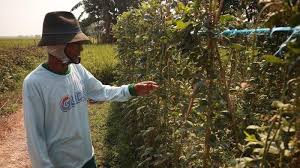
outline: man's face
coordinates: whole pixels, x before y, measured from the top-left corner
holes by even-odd
[[[81,42],[75,42],[73,43],[68,43],[65,48],[65,53],[67,57],[71,60],[71,62],[76,64],[80,63],[80,54],[83,49],[82,44]]]

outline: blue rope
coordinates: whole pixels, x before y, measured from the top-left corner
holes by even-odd
[[[270,37],[276,32],[283,32],[292,33],[287,39],[285,42],[280,45],[278,50],[274,53],[275,56],[282,53],[283,48],[297,35],[300,35],[300,26],[295,26],[297,27],[282,27],[266,28],[248,29],[229,29],[224,31],[219,34],[214,34],[217,36],[230,36],[228,37],[238,36],[240,35],[247,36],[252,34],[257,35],[270,35]],[[203,34],[207,34],[207,31],[199,31],[198,33],[199,35]]]
[[[291,27],[281,27],[267,28],[249,29],[239,29],[241,30],[235,29],[230,29],[226,30],[219,34],[222,36],[230,36],[247,35],[245,36],[253,34],[258,35],[266,35],[270,34],[271,37],[275,32],[286,32],[291,33],[297,32],[297,33],[293,35],[300,35],[300,26],[298,26],[293,28]]]
[[[300,31],[299,26],[298,27],[294,27],[298,29],[294,29],[292,34],[288,37],[286,41],[280,45],[279,49],[276,51],[274,55],[276,56],[277,55],[281,53],[283,48],[290,42],[295,35],[299,35]]]

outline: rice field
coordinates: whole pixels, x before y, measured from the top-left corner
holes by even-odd
[[[24,48],[36,46],[38,42],[38,39],[24,38],[24,39],[8,38],[3,38],[1,39],[0,37],[0,48]]]
[[[118,61],[116,57],[116,53],[113,45],[109,45],[105,44],[106,45],[86,45],[85,44],[84,49],[81,55],[82,61],[82,65],[83,63],[85,67],[92,71],[98,70],[101,69],[108,67],[114,67],[117,65]]]

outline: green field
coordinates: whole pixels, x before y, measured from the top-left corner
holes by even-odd
[[[0,48],[24,48],[36,46],[37,42],[38,44],[38,39],[32,39],[28,38],[24,39],[6,38],[2,38],[4,39],[0,39]]]

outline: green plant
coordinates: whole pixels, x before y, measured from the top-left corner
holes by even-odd
[[[254,139],[252,133],[248,133],[246,129],[253,124],[263,128],[274,116],[278,116],[278,112],[271,109],[272,102],[279,100],[292,106],[294,111],[298,108],[297,103],[298,99],[296,91],[288,87],[287,82],[290,80],[294,81],[292,88],[298,88],[298,82],[299,72],[294,70],[290,74],[288,70],[290,66],[295,67],[299,55],[289,53],[297,51],[298,44],[290,44],[290,51],[286,53],[284,58],[272,55],[288,36],[284,34],[276,36],[276,38],[260,37],[253,35],[246,37],[215,38],[214,34],[228,28],[230,26],[238,28],[253,28],[264,25],[271,26],[285,25],[289,26],[288,22],[278,23],[272,22],[276,14],[280,13],[277,19],[282,16],[293,18],[297,15],[297,6],[293,3],[282,1],[276,1],[275,6],[269,9],[259,5],[253,5],[253,1],[241,1],[241,6],[247,6],[230,13],[223,8],[223,1],[198,1],[188,2],[151,0],[143,3],[139,8],[123,14],[114,28],[114,33],[117,40],[119,58],[122,65],[119,70],[119,83],[130,81],[153,80],[159,83],[161,87],[155,94],[145,98],[135,98],[123,107],[126,114],[128,133],[129,137],[133,137],[130,142],[134,147],[133,152],[137,160],[136,167],[229,167],[237,164],[246,167],[249,160],[255,161],[254,168],[257,164],[266,167],[270,165],[280,166],[293,165],[297,152],[292,155],[284,162],[273,159],[267,155],[273,142],[283,142],[282,137],[267,139],[263,142],[267,145],[262,155],[248,149],[249,141]],[[273,137],[273,132],[281,129],[282,119],[280,116],[272,128],[262,130],[263,134]],[[295,119],[287,123],[294,126],[299,117],[295,115]],[[289,135],[290,140],[295,138],[295,133]],[[259,15],[261,19],[254,20],[254,15]],[[250,5],[253,13],[249,15]],[[285,5],[280,7],[276,3]],[[287,102],[294,99],[294,103]],[[266,20],[270,15],[272,19]]]

